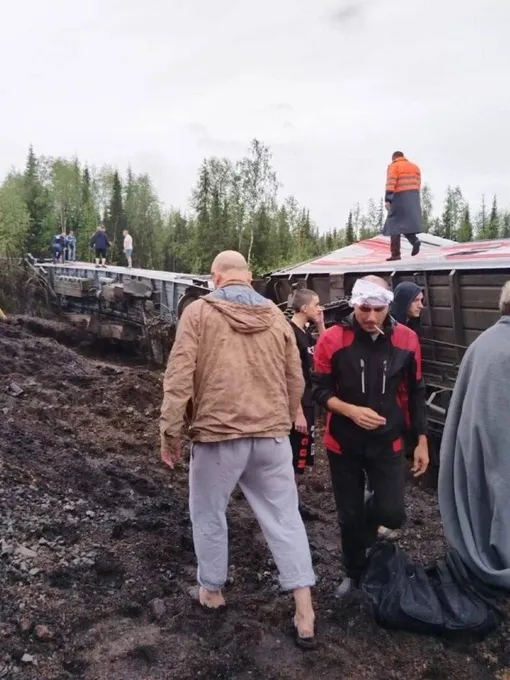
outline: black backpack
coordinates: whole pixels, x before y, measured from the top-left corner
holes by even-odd
[[[362,589],[369,599],[376,620],[382,627],[451,638],[470,636],[482,638],[497,628],[503,619],[502,613],[496,605],[496,593],[480,582],[468,571],[456,551],[450,551],[431,568],[427,570],[409,560],[408,556],[390,541],[382,541],[377,543],[371,552],[368,567],[362,582]]]

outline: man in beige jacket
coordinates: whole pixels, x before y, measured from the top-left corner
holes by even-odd
[[[162,459],[172,469],[182,453],[180,435],[188,402],[192,400],[193,412],[189,433],[192,440],[190,468],[190,511],[197,562],[198,598],[203,606],[216,609],[225,605],[222,591],[228,573],[228,546],[226,509],[235,486],[239,484],[260,524],[279,571],[281,587],[294,593],[296,608],[294,623],[298,645],[305,648],[314,647],[314,616],[310,589],[315,583],[308,540],[298,509],[298,498],[292,463],[292,453],[288,436],[297,413],[304,387],[299,354],[292,329],[276,305],[257,293],[251,286],[251,276],[243,255],[234,251],[225,251],[217,256],[210,270],[216,290],[190,304],[181,316],[164,379],[164,395],[160,421]]]

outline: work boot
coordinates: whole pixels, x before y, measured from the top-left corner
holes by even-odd
[[[385,260],[388,261],[397,261],[401,260],[401,256],[400,255],[396,256],[392,255],[390,257]]]
[[[343,600],[353,592],[358,586],[355,580],[349,577],[345,577],[339,586],[335,590],[334,595],[336,599]]]
[[[413,244],[412,249],[411,256],[415,256],[419,253],[421,246],[421,242],[422,241],[418,240]]]

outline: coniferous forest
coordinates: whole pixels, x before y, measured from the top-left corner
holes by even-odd
[[[255,274],[263,274],[282,266],[305,260],[350,243],[376,235],[381,230],[385,214],[382,198],[370,199],[366,206],[357,204],[328,231],[319,231],[308,209],[300,204],[294,196],[285,197],[273,167],[270,149],[254,138],[243,158],[236,160],[214,157],[205,159],[197,172],[196,185],[191,189],[190,206],[185,210],[163,208],[149,174],[135,174],[130,168],[124,177],[113,166],[87,167],[77,158],[56,158],[36,155],[34,148],[29,149],[24,170],[11,170],[0,187],[0,254],[5,256],[29,253],[37,257],[49,257],[53,237],[58,233],[73,231],[77,238],[77,258],[90,261],[89,239],[99,223],[103,223],[112,242],[111,261],[122,263],[122,232],[127,227],[134,239],[134,265],[138,267],[197,273],[207,273],[213,256],[224,249],[236,249],[245,254]],[[448,187],[441,214],[433,214],[434,195],[426,183],[422,190],[422,206],[425,230],[443,237],[461,241],[510,237],[510,212],[499,208],[496,197],[482,197],[477,211],[472,212],[459,187]]]

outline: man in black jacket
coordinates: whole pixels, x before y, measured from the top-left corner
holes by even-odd
[[[293,465],[296,476],[303,475],[306,467],[312,467],[314,463],[315,435],[315,406],[313,402],[311,372],[313,368],[313,354],[316,341],[306,326],[310,323],[314,323],[320,336],[325,330],[323,313],[318,296],[314,291],[307,289],[300,289],[295,292],[291,305],[294,312],[290,323],[295,335],[297,345],[300,355],[305,387],[298,412],[289,437],[293,453]],[[312,521],[320,518],[318,513],[299,502],[299,511],[304,521]]]
[[[103,225],[100,225],[90,240],[90,247],[94,249],[95,253],[95,257],[96,267],[106,267],[106,259],[107,251],[110,246],[110,241]]]
[[[328,410],[324,441],[329,461],[334,495],[339,518],[346,576],[335,595],[341,599],[357,586],[365,568],[367,551],[375,542],[379,524],[394,529],[400,528],[405,520],[404,494],[405,476],[402,436],[409,430],[414,431],[418,443],[414,453],[414,476],[423,475],[428,465],[428,457],[425,391],[421,371],[421,353],[417,334],[393,320],[388,312],[393,296],[384,280],[371,276],[356,281],[350,301],[354,312],[338,324],[326,330],[319,339],[315,349],[313,378],[315,400]],[[365,473],[374,492],[368,501],[364,502]]]

